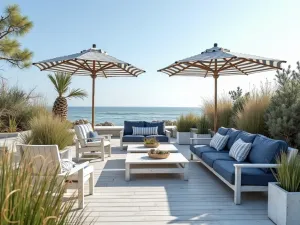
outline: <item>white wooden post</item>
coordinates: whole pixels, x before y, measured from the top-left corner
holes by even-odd
[[[92,195],[94,194],[94,172],[92,172],[90,173],[89,184],[89,194]]]
[[[84,208],[84,178],[83,180],[84,176],[84,171],[83,171],[84,169],[83,168],[78,171],[78,205],[80,209]]]
[[[126,166],[125,173],[125,179],[126,181],[130,181],[130,164],[128,163],[126,163],[125,168]]]
[[[189,177],[188,172],[189,174],[189,163],[184,163],[184,180],[187,181],[188,181]]]
[[[79,145],[79,140],[76,140],[76,161],[79,162],[79,148],[80,150]]]
[[[234,203],[238,205],[239,204],[241,204],[241,167],[235,167],[235,178],[234,195]]]
[[[109,155],[107,156],[111,157],[111,143],[109,146]]]
[[[103,162],[105,159],[105,152],[104,143],[104,139],[101,139],[101,147],[100,145],[101,151],[101,156]]]

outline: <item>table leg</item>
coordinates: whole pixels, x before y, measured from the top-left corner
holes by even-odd
[[[189,167],[189,163],[185,163],[184,166],[184,180],[188,181],[189,177],[188,179]]]
[[[131,164],[127,163],[125,165],[125,179],[126,181],[130,181],[130,165]]]

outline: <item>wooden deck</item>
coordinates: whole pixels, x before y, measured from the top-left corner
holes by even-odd
[[[92,220],[97,224],[110,225],[114,224],[139,225],[154,225],[171,224],[192,225],[196,224],[211,225],[274,225],[267,217],[267,195],[264,193],[242,193],[242,205],[235,205],[233,202],[233,192],[224,184],[220,181],[209,171],[197,162],[191,162],[189,168],[189,181],[184,181],[180,175],[140,175],[132,176],[132,180],[128,182],[125,181],[125,163],[126,151],[121,151],[119,147],[119,139],[113,139],[112,156],[104,161],[96,160],[90,161],[95,169],[95,194],[91,196],[86,195],[85,200],[87,205],[85,211],[89,215],[87,222]],[[179,151],[188,158],[188,153],[189,146],[178,146]]]

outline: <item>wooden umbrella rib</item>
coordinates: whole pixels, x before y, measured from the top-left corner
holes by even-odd
[[[213,60],[214,59],[211,59],[208,67],[210,68],[211,64]],[[207,70],[205,74],[204,78],[206,78],[209,71]]]
[[[74,60],[75,61],[69,61],[65,63],[73,66],[78,67],[79,67],[84,70],[86,70],[92,72],[90,69],[90,68],[85,67],[84,65],[79,62]]]
[[[246,75],[248,75],[248,73],[247,73],[239,68],[238,68],[236,64],[233,64],[229,62],[229,66],[230,65],[235,68],[237,68],[235,69]],[[225,61],[227,61],[226,58]],[[228,61],[229,61],[229,60],[228,59]]]
[[[200,61],[197,61],[197,63],[199,63],[203,66],[202,70],[203,69],[211,71],[214,71],[212,69]],[[201,65],[195,64],[198,66],[199,66]],[[200,68],[201,68],[202,67],[200,67]]]
[[[224,58],[222,59],[226,62],[218,69],[218,73],[219,72],[229,63],[234,59],[237,57],[233,57],[231,58],[230,59],[226,61],[226,58]]]
[[[91,72],[92,70],[92,69],[87,62],[87,60],[83,60],[85,65],[90,69]],[[75,61],[77,61],[76,58]]]
[[[95,71],[97,72],[102,71],[113,67],[116,65],[113,63],[109,63],[101,67],[97,70]]]
[[[222,70],[223,71],[227,69],[238,65],[242,63],[248,61],[246,59],[242,59],[242,60],[236,63],[231,63],[231,65],[229,66],[224,67]],[[226,61],[226,60],[225,59],[225,61]],[[232,66],[233,65],[235,66]]]

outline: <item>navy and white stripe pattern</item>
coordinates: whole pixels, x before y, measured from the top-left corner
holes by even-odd
[[[216,149],[218,151],[223,150],[226,145],[229,138],[229,136],[228,135],[224,136],[218,133],[216,133],[213,137],[210,143],[210,147],[212,147]]]
[[[133,135],[145,135],[143,136],[150,135],[157,135],[158,133],[158,127],[134,127],[133,125],[132,130],[133,128]]]
[[[230,156],[232,157],[239,162],[244,162],[247,157],[251,149],[252,145],[251,143],[247,143],[242,140],[243,139],[238,139],[232,146],[230,149],[229,153],[229,157]]]

